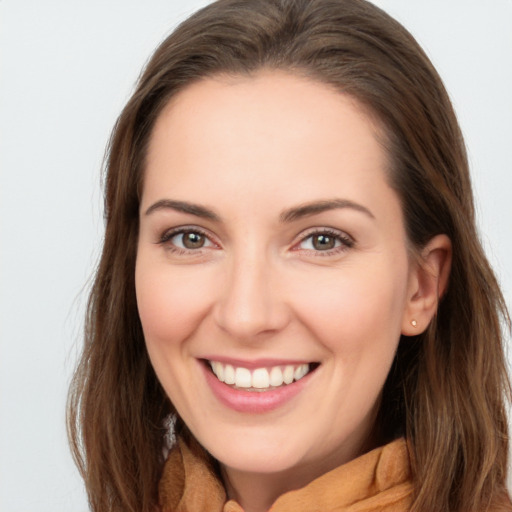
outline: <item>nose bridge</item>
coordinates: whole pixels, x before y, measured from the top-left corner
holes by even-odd
[[[222,284],[222,291],[217,305],[216,318],[218,325],[232,336],[242,340],[252,340],[260,334],[280,330],[287,322],[286,308],[279,291],[273,284],[276,271],[275,264],[266,251],[261,248],[245,246],[241,251],[234,252],[229,259],[225,275],[225,280]]]

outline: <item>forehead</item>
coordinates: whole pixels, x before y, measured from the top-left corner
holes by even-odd
[[[174,119],[181,124],[181,130],[192,126],[197,133],[198,124],[209,129],[209,122],[215,122],[217,128],[227,129],[231,125],[235,131],[237,122],[246,128],[257,123],[266,130],[257,134],[273,136],[272,127],[288,122],[291,130],[278,134],[282,137],[289,133],[293,135],[300,135],[299,129],[307,130],[308,126],[319,120],[326,127],[318,135],[327,139],[329,129],[336,126],[341,108],[345,117],[350,116],[350,122],[359,117],[359,125],[365,124],[364,128],[379,139],[383,139],[384,132],[379,121],[370,109],[351,96],[338,91],[331,85],[303,76],[280,70],[264,69],[249,75],[235,75],[219,74],[192,83],[173,96],[159,115],[153,133],[165,130],[161,125],[170,123]],[[278,119],[283,122],[276,125]],[[353,130],[357,123],[352,123]]]
[[[155,125],[149,145],[142,202],[159,199],[164,192],[176,197],[206,203],[217,201],[224,193],[249,202],[256,193],[265,194],[283,206],[337,195],[350,196],[351,200],[373,202],[386,186],[387,155],[379,141],[382,137],[379,127],[358,102],[322,83],[282,72],[266,71],[253,76],[217,76],[192,84],[176,95],[162,111]]]

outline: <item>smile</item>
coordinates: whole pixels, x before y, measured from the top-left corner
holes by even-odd
[[[312,370],[312,365],[305,363],[297,365],[290,365],[266,367],[251,369],[243,367],[237,367],[217,361],[208,361],[213,373],[219,381],[238,389],[242,389],[246,391],[263,391],[270,390],[291,384],[305,377]]]
[[[245,363],[241,360],[226,360],[220,361],[215,357],[198,360],[208,386],[216,398],[228,408],[241,413],[262,414],[284,406],[293,400],[307,388],[321,365],[319,362],[289,361],[262,360]]]

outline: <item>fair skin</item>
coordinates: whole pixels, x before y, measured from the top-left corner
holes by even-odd
[[[374,424],[380,395],[401,335],[414,335],[424,330],[435,313],[438,298],[445,286],[449,269],[450,243],[444,235],[437,236],[422,250],[422,266],[410,255],[399,200],[386,178],[386,155],[378,140],[379,130],[357,103],[322,84],[281,72],[263,71],[252,77],[215,77],[191,85],[172,99],[156,121],[148,150],[140,212],[140,230],[136,269],[137,302],[149,354],[159,379],[177,411],[199,442],[220,462],[228,495],[238,500],[246,512],[265,512],[280,494],[303,485],[374,447]],[[266,375],[309,364],[309,374],[292,384],[256,389],[253,379],[249,388],[223,383],[211,372],[209,360],[226,372],[228,363],[253,376],[257,367]]]

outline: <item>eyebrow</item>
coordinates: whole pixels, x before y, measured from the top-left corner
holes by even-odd
[[[330,200],[321,200],[308,203],[285,210],[280,216],[280,220],[285,223],[294,221],[304,217],[310,216],[331,210],[349,208],[365,214],[374,220],[376,218],[369,209],[359,204],[347,199],[332,199]]]
[[[283,211],[280,215],[280,220],[283,224],[295,221],[299,219],[331,210],[349,208],[363,213],[369,217],[375,219],[373,213],[367,208],[350,200],[344,199],[333,199],[309,202]],[[221,218],[213,211],[203,206],[185,201],[180,201],[168,199],[163,199],[156,202],[146,210],[145,215],[149,215],[155,211],[169,209],[214,221],[220,222]]]
[[[183,201],[179,201],[167,199],[162,199],[153,204],[146,210],[145,215],[149,215],[155,211],[169,209],[207,219],[217,222],[221,220],[219,216],[211,210],[205,207],[195,204]]]

